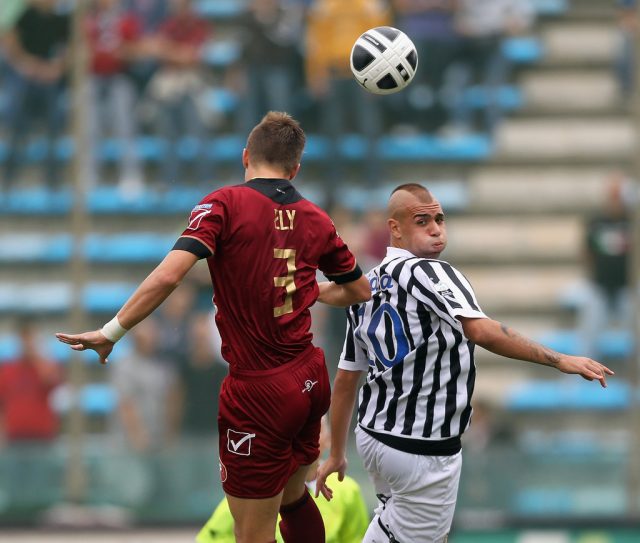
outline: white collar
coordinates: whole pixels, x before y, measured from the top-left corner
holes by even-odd
[[[386,255],[385,260],[390,259],[401,257],[408,258],[416,258],[416,255],[405,249],[394,247],[387,247],[387,251]]]

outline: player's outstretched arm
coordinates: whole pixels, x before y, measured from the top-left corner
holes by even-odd
[[[107,324],[103,329],[77,334],[56,333],[57,340],[70,345],[72,349],[79,351],[91,349],[98,353],[101,363],[107,363],[107,357],[111,352],[116,341],[128,330],[143,320],[163,302],[180,283],[186,274],[197,261],[198,257],[189,252],[180,250],[173,250],[165,258],[149,275],[140,285],[117,314],[114,320]],[[120,327],[121,330],[110,331],[115,327]]]
[[[491,319],[471,318],[460,318],[465,335],[471,341],[496,354],[511,358],[553,367],[567,374],[577,374],[590,381],[598,380],[602,387],[606,387],[606,375],[614,375],[613,371],[597,361],[584,357],[571,356],[554,351],[523,336],[513,329],[497,321]]]
[[[339,481],[343,480],[347,468],[346,449],[348,438],[348,433],[360,378],[363,371],[350,371],[339,368],[335,377],[332,392],[330,417],[331,425],[331,444],[329,456],[318,468],[316,479],[316,498],[321,492],[328,501],[333,497],[333,491],[325,485],[327,477],[332,473],[337,472]]]
[[[371,291],[368,279],[364,275],[353,281],[341,284],[327,281],[318,283],[319,289],[318,301],[330,305],[338,307],[348,307],[354,304],[365,302],[371,298]]]

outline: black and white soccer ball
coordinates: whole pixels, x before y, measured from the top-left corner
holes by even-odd
[[[375,94],[391,94],[399,91],[406,87],[413,79],[418,65],[418,55],[414,44],[406,34],[395,28],[387,26],[381,26],[366,31],[357,39],[351,51],[350,60],[351,69],[356,79],[366,90]]]

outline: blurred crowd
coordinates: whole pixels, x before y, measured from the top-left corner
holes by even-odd
[[[207,2],[192,0],[90,0],[83,31],[88,50],[88,78],[81,97],[89,104],[84,130],[89,149],[87,181],[92,187],[110,177],[132,194],[144,186],[146,176],[163,185],[181,182],[203,183],[216,177],[215,155],[206,144],[221,133],[246,133],[268,109],[287,110],[302,120],[308,132],[325,134],[330,145],[336,145],[340,134],[354,132],[364,136],[368,144],[366,176],[374,181],[381,173],[373,143],[383,131],[443,133],[448,134],[479,130],[491,134],[500,120],[498,89],[508,78],[509,66],[501,45],[505,36],[527,32],[535,19],[531,0],[358,0],[247,0],[236,17],[224,21],[207,18]],[[64,182],[59,136],[69,133],[71,112],[70,83],[72,23],[69,0],[3,0],[0,10],[2,102],[3,136],[6,146],[2,178],[4,190],[20,182],[26,144],[37,129],[44,137],[42,159],[45,182],[52,188]],[[365,93],[353,80],[349,67],[349,54],[354,41],[365,29],[382,25],[394,25],[409,34],[419,51],[419,71],[408,91],[384,99]],[[162,147],[159,171],[151,174],[142,167],[140,148],[135,143],[142,134],[161,137]],[[106,137],[115,141],[116,171],[105,171],[100,144]],[[465,98],[468,89],[479,84],[486,89],[485,106],[480,113]],[[327,162],[327,179],[341,177],[343,166],[338,159]]]

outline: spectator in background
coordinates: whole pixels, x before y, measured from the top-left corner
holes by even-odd
[[[206,85],[201,58],[202,48],[209,37],[209,24],[193,11],[191,0],[171,0],[171,14],[160,26],[154,48],[160,65],[149,84],[150,96],[158,103],[157,116],[159,124],[159,131],[167,144],[163,154],[162,181],[166,186],[184,181],[185,170],[180,167],[180,159],[178,154],[179,144],[183,136],[189,136],[195,158],[195,178],[198,183],[204,183],[211,174],[208,170],[204,143],[206,128],[201,115],[202,98]]]
[[[45,159],[43,169],[46,183],[51,187],[59,183],[59,172],[55,149],[56,140],[63,130],[65,117],[62,101],[65,88],[64,79],[66,64],[66,52],[70,34],[69,16],[55,13],[55,0],[33,0],[18,19],[14,27],[3,35],[2,40],[7,66],[4,83],[8,98],[8,105],[5,117],[8,130],[8,149],[3,178],[5,190],[11,187],[24,161],[23,152],[26,139],[35,123],[43,120],[45,127]]]
[[[171,421],[175,418],[172,411],[175,407],[169,400],[171,392],[175,384],[175,373],[162,362],[158,354],[157,344],[159,339],[159,329],[154,319],[147,319],[132,332],[133,348],[131,353],[121,357],[115,365],[112,376],[113,384],[119,399],[117,417],[114,423],[114,430],[127,446],[140,453],[151,453],[158,450],[172,440],[175,436]]]
[[[190,348],[188,361],[181,369],[180,379],[181,383],[182,423],[182,433],[192,437],[209,437],[217,435],[218,397],[221,383],[228,372],[228,365],[221,357],[218,344],[216,347],[211,331],[213,326],[211,315],[208,313],[196,315],[190,320],[189,333],[187,340]]]
[[[244,38],[243,61],[247,75],[245,99],[242,109],[242,117],[243,131],[251,129],[267,111],[272,110],[292,112],[293,107],[296,72],[295,68],[301,64],[299,45],[302,35],[303,8],[299,5],[294,5],[284,0],[252,0],[249,5],[249,9],[243,21]]]
[[[98,164],[99,146],[108,129],[118,140],[122,154],[120,166],[119,184],[122,193],[138,193],[142,188],[142,174],[136,148],[136,137],[137,133],[135,109],[136,93],[134,84],[127,72],[129,63],[136,55],[136,47],[141,35],[141,23],[133,13],[124,11],[119,0],[94,0],[93,8],[86,21],[87,40],[91,51],[89,89],[89,132],[91,140],[90,151],[90,184],[95,186],[99,181]]]
[[[452,85],[451,96],[452,115],[454,126],[457,130],[467,131],[471,126],[472,107],[465,98],[465,90],[471,85],[482,85],[485,91],[484,118],[483,130],[492,135],[501,117],[499,93],[507,78],[507,61],[503,53],[502,43],[505,36],[521,33],[532,26],[535,13],[529,0],[484,0],[480,3],[476,0],[458,0],[456,23],[461,40],[457,61],[462,65],[458,81]]]
[[[38,349],[38,339],[34,326],[25,320],[17,324],[16,330],[20,341],[20,353],[19,358],[0,365],[0,443],[5,442],[9,444],[52,441],[58,435],[59,419],[50,404],[51,393],[63,380],[62,371],[58,364],[42,356]]]
[[[327,137],[330,148],[327,173],[330,190],[344,180],[344,163],[340,153],[340,139],[343,134],[351,130],[366,137],[367,149],[365,161],[365,172],[368,182],[377,182],[381,176],[381,167],[376,150],[376,142],[381,130],[381,115],[379,97],[364,91],[355,81],[350,69],[350,53],[355,40],[368,28],[390,24],[391,20],[387,4],[380,0],[315,0],[308,11],[306,41],[306,74],[309,91],[318,103],[319,108],[320,126]],[[353,113],[356,126],[350,126],[345,122]]]
[[[134,14],[140,22],[142,26],[142,40],[140,45],[141,53],[145,52],[148,45],[151,49],[148,55],[142,54],[129,64],[129,72],[136,85],[138,91],[141,95],[158,66],[158,62],[152,55],[154,39],[153,39],[160,25],[168,17],[168,0],[123,0],[127,11]]]
[[[640,25],[640,21],[638,14],[637,0],[618,0],[618,24],[620,32],[617,58],[616,63],[616,69],[620,91],[624,100],[629,102],[635,86],[634,82],[635,76],[635,57],[634,53],[635,45],[635,37],[638,32]]]
[[[585,256],[587,273],[589,282],[578,317],[582,348],[590,356],[598,356],[598,340],[603,332],[615,322],[624,329],[630,331],[633,320],[633,298],[630,292],[629,266],[632,243],[632,233],[631,216],[625,197],[625,192],[629,186],[628,181],[622,172],[615,172],[608,178],[606,197],[602,211],[589,219],[585,227]]]
[[[426,132],[434,132],[448,123],[445,81],[445,76],[459,49],[459,36],[455,27],[455,10],[458,0],[393,0],[396,16],[396,26],[410,36],[418,51],[419,67],[415,79],[405,93],[400,93],[399,99],[408,105],[399,117],[404,121],[408,113],[408,120]]]

